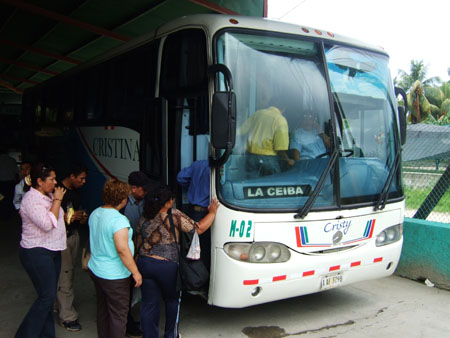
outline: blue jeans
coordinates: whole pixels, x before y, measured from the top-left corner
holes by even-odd
[[[57,289],[57,285],[61,267],[61,256],[60,251],[53,251],[38,247],[29,249],[19,248],[19,257],[22,264],[30,278],[37,293],[38,297],[32,305],[18,329],[15,336],[17,338],[55,338],[55,329],[53,317],[53,305],[56,295]]]
[[[276,174],[281,172],[281,168],[279,158],[278,156],[260,155],[246,153],[246,170],[250,178],[254,178],[258,177],[271,175]]]
[[[174,262],[156,259],[140,255],[137,264],[139,270],[143,278],[143,282],[141,286],[142,301],[141,308],[141,325],[144,338],[159,338],[160,302],[161,295],[164,297],[166,311],[165,318],[165,331],[164,338],[178,338],[178,330],[180,299],[180,292],[176,290],[178,264]]]

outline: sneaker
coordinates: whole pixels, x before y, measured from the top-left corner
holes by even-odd
[[[205,290],[200,290],[196,291],[194,290],[190,290],[186,292],[191,295],[199,296],[204,299],[207,300],[208,300],[208,292]]]
[[[137,334],[135,333],[131,333],[127,331],[126,333],[126,337],[133,338],[142,338],[142,333]]]
[[[78,321],[79,320],[74,320],[76,321],[66,322],[60,322],[60,325],[64,328],[69,331],[76,332],[76,331],[80,331],[82,328]]]

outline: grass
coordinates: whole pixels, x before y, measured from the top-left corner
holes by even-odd
[[[418,189],[414,189],[406,187],[405,186],[406,204],[406,208],[411,209],[418,209],[422,204],[430,193],[432,189],[430,188]],[[433,210],[434,211],[439,212],[450,213],[450,190],[447,190],[443,196]]]

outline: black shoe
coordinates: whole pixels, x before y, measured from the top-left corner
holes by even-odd
[[[127,330],[126,335],[126,337],[133,338],[140,338],[142,337],[142,333],[139,329],[139,333],[138,331],[135,331],[131,332]]]
[[[60,325],[67,330],[73,332],[80,331],[82,328],[78,321],[79,320],[74,320],[76,321],[66,322],[60,322]]]
[[[130,323],[130,322],[127,323],[126,336],[132,338],[138,338],[142,337],[142,332],[139,327],[139,323],[134,321]]]

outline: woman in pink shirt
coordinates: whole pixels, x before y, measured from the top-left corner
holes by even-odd
[[[53,304],[56,296],[57,284],[61,267],[61,257],[60,252],[66,248],[66,232],[64,220],[64,213],[61,207],[61,201],[65,193],[65,188],[56,187],[55,171],[50,166],[40,163],[32,167],[31,174],[31,188],[24,196],[20,208],[20,213],[22,220],[22,232],[19,251],[20,260],[35,287],[38,297],[32,305],[22,322],[16,333],[15,338],[30,337],[55,337],[55,330],[53,316]]]

